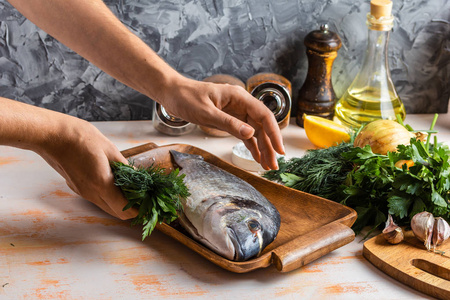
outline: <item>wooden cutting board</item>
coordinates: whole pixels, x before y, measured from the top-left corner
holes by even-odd
[[[445,252],[444,256],[426,250],[424,244],[415,237],[412,231],[407,231],[403,242],[396,245],[392,245],[386,242],[384,238],[381,234],[369,240],[364,243],[363,252],[364,257],[382,271],[399,281],[404,283],[417,290],[440,299],[450,299],[450,241],[448,240],[437,248],[437,250]]]
[[[353,209],[332,201],[280,185],[248,172],[228,163],[214,155],[203,150],[187,144],[175,144],[160,146],[150,143],[123,151],[123,155],[133,161],[136,166],[146,167],[155,164],[169,171],[175,169],[172,160],[169,150],[175,150],[181,152],[200,155],[208,162],[221,168],[245,180],[263,194],[280,211],[281,221],[280,230],[275,240],[263,250],[260,256],[243,262],[236,262],[224,258],[194,240],[175,222],[169,225],[163,223],[157,225],[157,229],[178,241],[220,267],[236,273],[242,273],[269,266],[273,264],[280,272],[287,272],[299,268],[324,255],[354,240],[354,233],[351,227],[357,216]]]

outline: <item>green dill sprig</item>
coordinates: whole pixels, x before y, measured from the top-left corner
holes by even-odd
[[[178,218],[178,211],[182,210],[180,199],[188,197],[190,195],[187,188],[184,183],[184,174],[179,175],[179,168],[167,174],[164,169],[152,165],[147,168],[135,168],[132,164],[128,165],[118,162],[113,162],[111,165],[115,180],[115,185],[121,188],[124,195],[129,202],[122,210],[126,210],[132,207],[138,208],[138,216],[133,219],[132,225],[143,224],[143,229],[142,238],[143,240],[152,233],[157,223],[170,223]]]
[[[348,143],[342,143],[329,148],[321,149],[308,150],[304,156],[300,157],[294,157],[287,161],[282,157],[278,159],[279,169],[266,172],[263,176],[270,180],[280,182],[289,187],[296,189],[322,197],[337,201],[341,190],[336,188],[344,182],[348,174],[353,168],[353,164],[348,160],[344,158],[341,154],[348,151],[353,147]]]

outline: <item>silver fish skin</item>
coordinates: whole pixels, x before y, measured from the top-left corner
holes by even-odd
[[[260,254],[264,248],[276,238],[280,227],[280,216],[278,211],[263,195],[247,182],[228,172],[203,160],[201,156],[169,150],[176,164],[181,168],[180,174],[185,174],[184,181],[191,195],[182,201],[184,210],[179,219],[181,225],[197,240],[215,252],[230,260],[237,261],[244,261]]]

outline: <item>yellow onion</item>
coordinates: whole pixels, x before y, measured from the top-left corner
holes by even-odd
[[[357,136],[354,141],[354,146],[363,148],[366,145],[370,145],[373,152],[376,153],[385,155],[389,152],[394,152],[397,150],[397,146],[401,144],[406,145],[410,144],[410,139],[414,137],[423,140],[426,136],[426,134],[420,133],[414,133],[409,131],[403,126],[397,122],[392,120],[376,120],[366,125]]]

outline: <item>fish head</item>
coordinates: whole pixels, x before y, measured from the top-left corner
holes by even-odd
[[[275,238],[278,233],[280,225],[280,220],[279,215],[274,215],[267,214],[267,210],[259,204],[250,200],[238,199],[233,199],[222,206],[220,210],[221,222],[213,224],[222,228],[214,230],[216,233],[221,232],[222,237],[217,237],[225,240],[221,245],[226,245],[222,252],[226,257],[235,261],[244,261],[261,254],[262,250]]]

